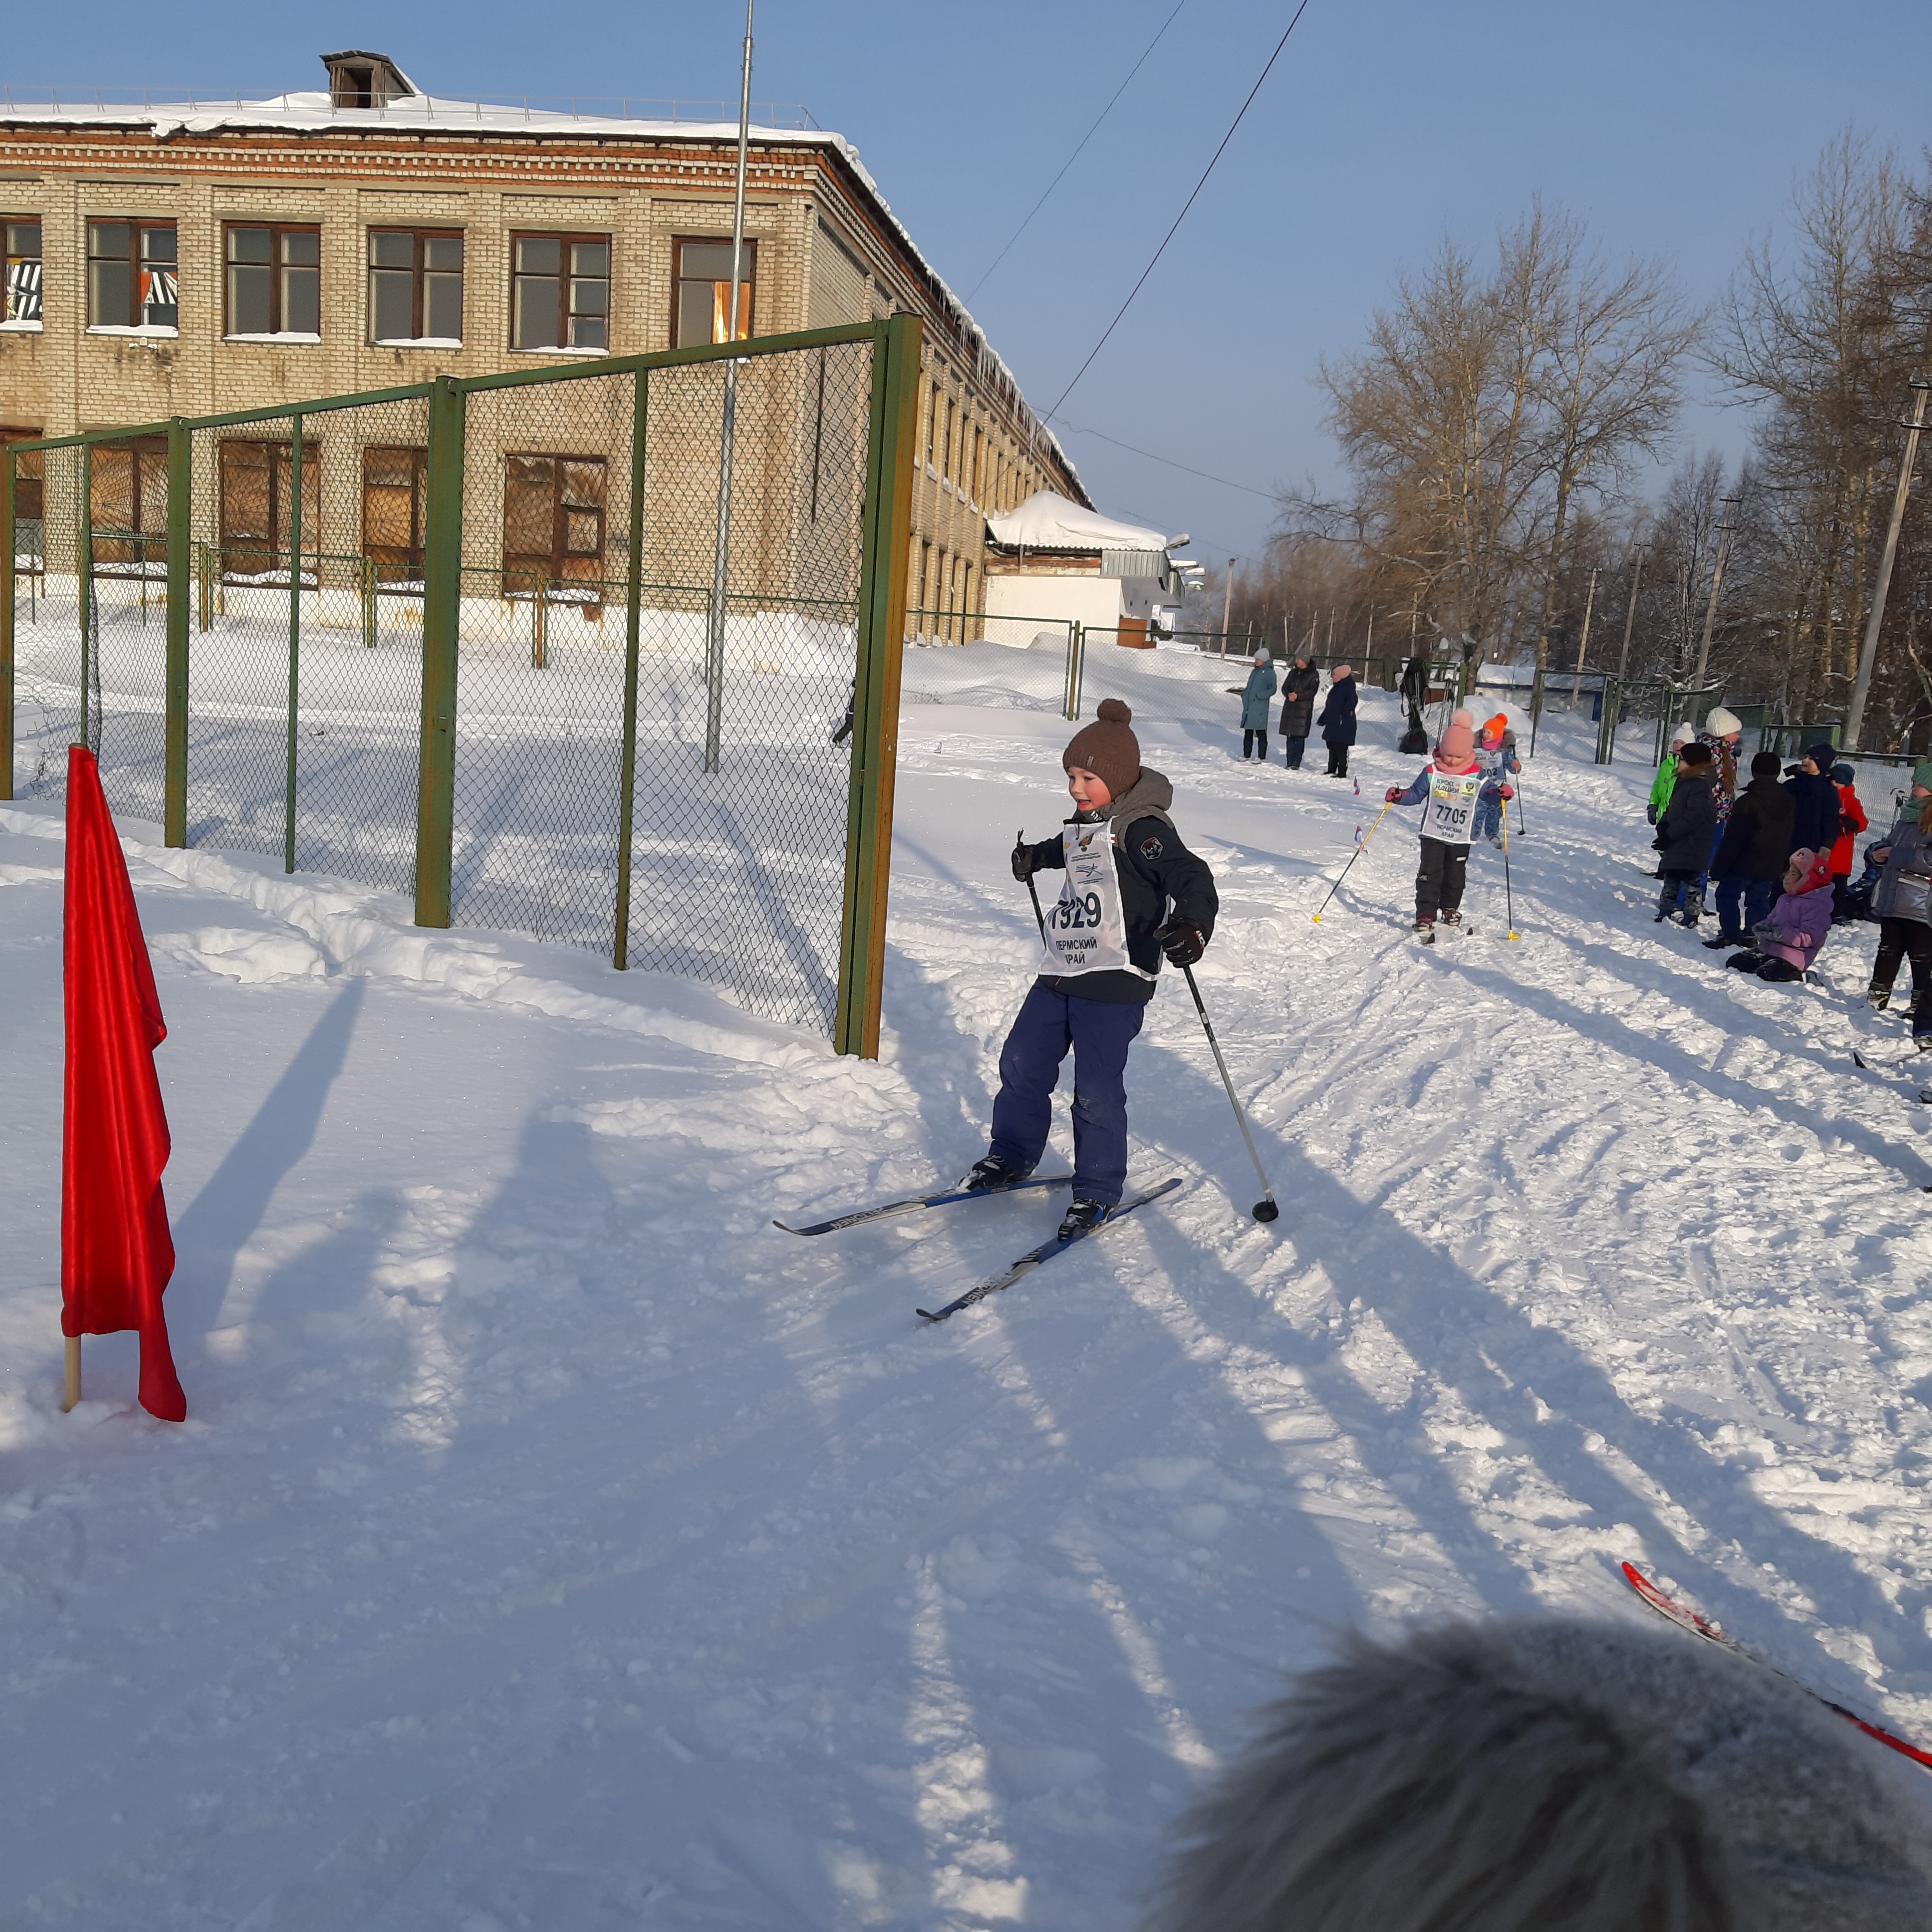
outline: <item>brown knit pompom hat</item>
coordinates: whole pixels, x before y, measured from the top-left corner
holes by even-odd
[[[1130,726],[1132,712],[1126,703],[1110,698],[1100,702],[1095,721],[1076,734],[1063,753],[1063,768],[1070,770],[1078,766],[1096,774],[1106,784],[1112,797],[1116,800],[1130,790],[1141,775],[1140,747]]]

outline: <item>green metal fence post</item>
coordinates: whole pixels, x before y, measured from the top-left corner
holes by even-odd
[[[286,766],[284,854],[285,873],[296,870],[296,835],[298,784],[302,518],[302,417],[298,413],[291,418],[291,499],[290,512],[290,590],[286,740]],[[271,530],[270,542],[272,556],[273,532]]]
[[[14,798],[15,620],[16,604],[16,458],[10,448],[0,450],[0,801]]]
[[[1068,626],[1063,707],[1063,715],[1070,722],[1077,717],[1077,624],[1070,621]]]
[[[164,691],[164,842],[167,847],[186,847],[188,742],[190,598],[194,587],[191,532],[193,442],[184,419],[176,417],[167,424],[166,578]]]
[[[632,878],[639,666],[645,456],[648,414],[648,372],[640,369],[634,375],[626,626],[626,660],[620,758],[617,872],[613,953],[613,965],[620,970],[627,968]]]
[[[872,1059],[878,1056],[914,475],[921,331],[919,317],[901,314],[874,331],[858,604],[844,900],[834,1039],[835,1051]]]
[[[416,924],[446,928],[451,924],[454,758],[463,516],[465,396],[453,378],[437,378],[430,392],[422,634],[422,690],[415,901]]]

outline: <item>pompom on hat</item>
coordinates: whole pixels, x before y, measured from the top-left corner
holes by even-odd
[[[1670,742],[1674,748],[1695,738],[1696,733],[1696,727],[1687,720],[1678,724],[1673,730]]]
[[[1076,734],[1063,753],[1063,768],[1070,771],[1077,767],[1091,772],[1102,781],[1112,799],[1118,800],[1130,790],[1141,776],[1140,747],[1130,726],[1132,713],[1127,704],[1117,699],[1108,698],[1100,703],[1095,720]]]

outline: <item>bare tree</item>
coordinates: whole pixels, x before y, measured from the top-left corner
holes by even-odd
[[[1466,656],[1514,639],[1532,603],[1541,662],[1566,576],[1580,498],[1589,497],[1596,524],[1609,517],[1642,462],[1664,447],[1681,406],[1681,370],[1699,328],[1661,266],[1644,260],[1612,268],[1576,220],[1538,202],[1499,240],[1494,269],[1485,274],[1455,243],[1447,242],[1426,274],[1399,282],[1394,303],[1376,315],[1364,348],[1323,366],[1330,422],[1354,481],[1348,510],[1366,562],[1394,602],[1407,590],[1443,634],[1460,639]],[[1304,518],[1318,506],[1296,500],[1283,508]]]

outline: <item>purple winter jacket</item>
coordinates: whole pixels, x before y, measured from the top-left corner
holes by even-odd
[[[1765,923],[1778,928],[1786,936],[1786,943],[1757,943],[1761,951],[1784,959],[1802,970],[1813,964],[1831,927],[1833,897],[1828,879],[1823,886],[1797,895],[1786,891],[1776,901]]]

